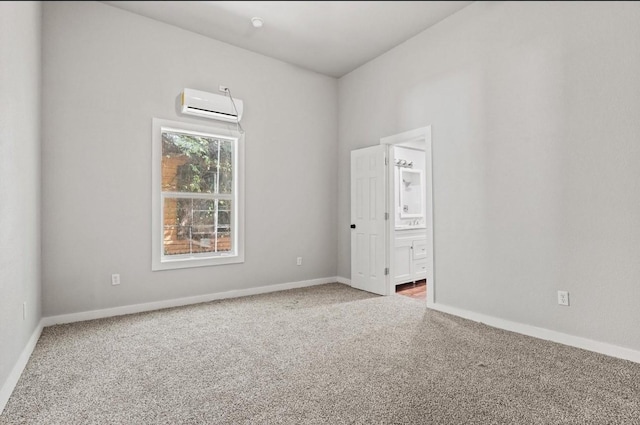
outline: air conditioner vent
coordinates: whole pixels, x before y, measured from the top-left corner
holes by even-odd
[[[242,100],[233,98],[233,102],[230,97],[202,91],[184,88],[181,99],[182,113],[192,115],[229,122],[238,122],[242,119],[243,105]]]

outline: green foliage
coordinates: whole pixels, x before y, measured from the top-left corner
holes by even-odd
[[[176,186],[178,191],[200,193],[217,193],[230,194],[232,189],[232,142],[227,140],[177,133],[164,132],[162,136],[163,144],[163,155],[185,155],[189,160],[178,169]]]

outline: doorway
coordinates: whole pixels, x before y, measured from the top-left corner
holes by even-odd
[[[423,281],[426,285],[426,302],[428,307],[435,302],[435,291],[433,249],[433,218],[431,130],[429,126],[382,138],[379,145],[351,151],[351,285],[356,288],[382,295],[396,294],[397,286],[411,284],[414,293]]]
[[[389,154],[389,202],[390,220],[388,228],[389,276],[389,293],[399,293],[426,300],[428,306],[435,302],[435,294],[433,246],[433,200],[431,130],[429,126],[382,138],[379,144],[387,146]]]

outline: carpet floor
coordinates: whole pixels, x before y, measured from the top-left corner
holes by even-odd
[[[319,286],[45,328],[0,420],[0,424],[557,424],[640,424],[640,364],[516,334],[426,309],[424,302],[399,295],[379,297],[337,283]]]

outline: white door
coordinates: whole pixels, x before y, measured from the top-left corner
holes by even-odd
[[[385,163],[387,145],[378,145],[367,148],[351,151],[351,285],[355,288],[382,295],[387,295],[386,256],[386,225],[385,214],[387,179],[387,167]]]

